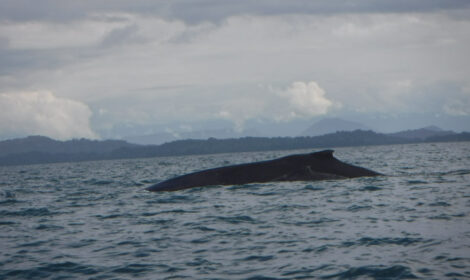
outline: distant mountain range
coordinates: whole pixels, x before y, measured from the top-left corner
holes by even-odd
[[[444,136],[456,134],[454,133],[456,132],[443,130],[441,128],[434,126],[430,126],[419,129],[402,131],[401,132],[391,133],[387,135],[408,139],[419,139],[423,140],[432,137]]]
[[[185,139],[203,139],[214,138],[221,139],[238,138],[250,136],[257,136],[258,132],[252,130],[250,131],[237,132],[236,130],[225,128],[227,129],[219,129],[201,130],[181,132],[165,132],[153,134],[136,136],[130,136],[125,138],[125,140],[131,143],[142,145],[155,145]]]
[[[208,129],[199,130],[181,131],[162,132],[144,135],[137,135],[125,137],[124,140],[131,143],[143,145],[157,145],[169,142],[186,139],[206,139],[211,138],[222,139],[226,139],[248,137],[273,137],[272,133],[263,132],[263,128],[267,125],[265,123],[263,127],[249,128],[240,132],[230,128]],[[336,118],[325,118],[315,123],[303,131],[292,131],[291,135],[284,135],[287,136],[318,136],[339,131],[371,130],[371,128],[359,123]],[[271,127],[271,130],[275,131],[276,127]]]
[[[0,141],[0,157],[12,154],[17,154],[33,152],[50,153],[61,154],[59,153],[76,154],[88,153],[105,154],[120,148],[129,148],[138,146],[138,145],[127,143],[126,141],[118,140],[106,140],[102,141],[82,139],[77,139],[66,141],[58,141],[42,136],[28,136],[30,137],[10,140]]]
[[[299,136],[318,136],[336,132],[341,131],[367,130],[370,130],[370,128],[362,124],[337,118],[325,118],[315,123],[302,132]]]
[[[137,158],[219,153],[278,150],[331,148],[336,147],[399,144],[429,142],[470,141],[470,132],[458,133],[446,131],[436,127],[426,127],[420,129],[410,130],[389,134],[378,133],[368,130],[340,131],[318,136],[278,137],[247,137],[228,139],[219,139],[211,138],[203,140],[194,139],[173,141],[159,145],[138,145],[119,140],[109,140],[101,141],[84,139],[65,141],[58,141],[42,136],[32,136],[25,138],[0,141],[0,165],[12,165],[65,162],[114,159]]]
[[[223,139],[227,139],[249,137],[274,137],[279,136],[268,133],[259,127],[251,128],[240,132],[229,128],[209,129],[182,131],[163,132],[145,135],[137,135],[125,137],[124,140],[130,143],[142,145],[158,145],[169,142],[187,139],[196,139],[201,140],[210,138]],[[319,136],[342,131],[369,130],[373,129],[361,123],[337,118],[324,118],[312,124],[306,129],[294,131],[290,134],[283,136]],[[445,131],[435,126],[430,126],[419,129],[404,131],[388,134],[394,136],[411,139],[419,138],[420,139],[425,139],[428,137],[451,134],[453,131]],[[276,127],[271,127],[271,130],[275,131]]]

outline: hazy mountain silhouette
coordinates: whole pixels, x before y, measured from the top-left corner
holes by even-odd
[[[24,138],[0,141],[0,156],[4,156],[10,154],[26,153],[30,152],[53,153],[78,154],[83,153],[90,153],[105,154],[120,148],[127,147],[132,147],[137,146],[121,140],[103,140],[105,141],[82,139],[77,139],[66,141],[57,141],[44,136],[31,136]]]
[[[142,145],[157,145],[169,142],[181,140],[186,139],[205,139],[214,138],[221,139],[238,138],[250,136],[256,136],[259,134],[257,131],[251,130],[240,132],[235,131],[232,129],[210,129],[208,130],[199,130],[183,132],[173,133],[164,132],[146,135],[130,136],[125,138],[125,140],[131,143]]]
[[[119,140],[107,140],[103,141],[82,139],[65,141],[58,141],[42,136],[32,136],[25,138],[0,141],[0,165],[14,165],[95,160],[138,158],[203,154],[262,151],[300,149],[310,149],[352,146],[382,145],[430,142],[470,141],[470,132],[456,133],[428,127],[426,128],[390,134],[377,133],[369,130],[341,131],[318,136],[282,137],[249,137],[226,139],[219,139],[211,138],[204,140],[191,139],[175,141],[158,145],[138,145]]]
[[[318,136],[336,132],[341,131],[367,130],[371,129],[366,126],[357,122],[349,121],[338,118],[327,118],[320,120],[309,127],[300,134],[300,136]]]
[[[440,128],[436,126],[429,126],[419,129],[409,130],[393,133],[388,134],[388,135],[402,138],[411,139],[423,139],[423,140],[427,138],[441,136],[445,136],[455,134],[455,132],[451,131],[447,131]]]

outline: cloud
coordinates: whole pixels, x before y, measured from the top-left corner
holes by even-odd
[[[129,43],[136,43],[145,42],[145,38],[138,36],[139,27],[135,24],[130,25],[116,28],[111,31],[103,38],[102,45],[105,47],[111,47],[128,44]]]
[[[8,47],[12,49],[21,50],[35,49],[39,50],[69,48],[82,48],[97,45],[104,36],[110,36],[109,41],[115,41],[124,36],[128,36],[134,32],[131,26],[126,29],[125,22],[110,22],[102,20],[87,19],[82,21],[58,23],[44,22],[4,22],[0,27],[0,34],[8,40]]]
[[[265,117],[272,101],[272,100],[263,98],[263,95],[256,95],[252,94],[252,95],[239,96],[238,98],[232,98],[229,100],[220,100],[218,103],[221,105],[214,104],[213,108],[216,110],[221,107],[221,110],[217,113],[216,117],[226,119],[232,121],[234,124],[234,129],[239,132],[243,131],[244,127],[244,123],[248,120],[252,119]]]
[[[290,105],[289,115],[295,117],[299,116],[302,117],[310,117],[315,116],[322,115],[326,114],[333,104],[333,102],[326,98],[324,90],[314,81],[307,82],[294,82],[281,96],[285,97],[288,101]]]
[[[255,1],[249,0],[195,0],[191,1],[181,0],[164,1],[146,0],[135,1],[121,0],[83,0],[79,1],[69,0],[43,0],[39,6],[36,0],[1,0],[0,5],[0,18],[12,21],[36,21],[41,20],[59,22],[78,20],[98,14],[109,13],[128,13],[157,16],[172,20],[181,20],[190,24],[195,24],[206,21],[221,22],[225,19],[232,16],[248,15],[321,14],[372,13],[432,12],[446,10],[454,10],[469,7],[469,2],[465,0],[439,0],[435,1],[421,0],[397,0],[393,1],[385,0],[357,0],[347,4],[342,0],[319,1],[303,0],[259,0]]]
[[[334,102],[326,97],[325,90],[320,87],[317,82],[313,81],[307,82],[298,81],[293,83],[286,89],[275,88],[271,86],[267,87],[268,92],[263,92],[264,88],[260,86],[258,94],[248,94],[243,96],[239,95],[238,98],[225,101],[217,115],[218,117],[230,120],[233,122],[237,131],[242,131],[247,120],[258,119],[263,119],[274,120],[278,122],[283,122],[290,121],[294,119],[307,119],[313,117],[327,114],[333,108],[339,108],[340,104]]]
[[[453,92],[455,93],[451,95],[446,93],[447,100],[444,100],[443,111],[449,115],[454,116],[470,116],[470,88],[462,88],[461,91]]]
[[[231,1],[217,0],[174,1],[43,0],[39,6],[36,1],[18,0],[3,0],[0,6],[0,92],[19,92],[36,87],[59,93],[61,97],[83,102],[96,112],[90,120],[94,129],[104,136],[104,128],[144,125],[154,128],[156,124],[204,121],[209,119],[230,120],[238,129],[242,129],[247,120],[266,119],[277,121],[286,121],[347,112],[376,113],[403,113],[421,111],[458,115],[464,115],[466,102],[447,100],[427,90],[432,85],[446,83],[458,85],[469,83],[468,46],[470,42],[469,1],[419,1],[415,0],[379,1],[359,0],[346,4],[342,1],[277,1]],[[271,85],[275,90],[257,88],[258,84]]]
[[[56,97],[53,93],[45,91],[37,91],[33,92],[26,92],[4,93],[0,94],[0,137],[4,138],[9,137],[20,137],[30,135],[41,135],[63,140],[74,138],[97,138],[97,135],[91,130],[89,120],[92,113],[86,104],[69,99]]]

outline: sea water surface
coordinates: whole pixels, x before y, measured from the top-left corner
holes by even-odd
[[[51,164],[7,167],[0,167],[0,279],[470,279],[470,142],[343,148],[336,148],[335,155],[338,159],[386,174],[382,177],[310,182],[287,182],[199,188],[167,193],[153,193],[145,191],[145,187],[174,176],[197,170],[225,165],[271,159],[290,154],[317,151],[311,150],[246,153]]]

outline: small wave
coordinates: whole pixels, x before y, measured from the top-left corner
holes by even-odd
[[[360,278],[366,276],[370,277],[374,279],[417,279],[418,277],[411,273],[410,268],[404,266],[398,265],[389,267],[379,266],[370,266],[354,267],[342,272],[335,274],[321,277],[324,279],[329,279],[333,278],[342,279],[353,279]]]
[[[159,212],[144,212],[140,214],[142,215],[140,216],[149,217],[154,216],[159,214]]]
[[[254,224],[252,223],[256,223],[256,220],[255,220],[249,216],[238,216],[224,217],[220,216],[215,218],[217,219],[217,220],[232,224],[249,223]]]
[[[124,214],[118,214],[102,215],[96,215],[95,217],[103,220],[108,219],[126,218],[131,218],[132,216],[133,215],[126,213],[122,213]]]
[[[459,279],[461,277],[468,277],[468,275],[466,276],[462,274],[454,272],[449,272],[451,273],[446,273],[445,276],[448,277],[452,277],[454,279]],[[456,278],[457,277],[459,278]]]
[[[158,253],[159,251],[160,250],[145,248],[138,248],[133,254],[133,256],[137,258],[141,258],[148,257],[155,253]]]
[[[13,205],[19,203],[21,203],[21,201],[14,199],[8,199],[0,201],[0,206],[6,206]]]
[[[43,245],[48,243],[50,241],[46,241],[45,240],[41,241],[37,241],[25,243],[21,244],[17,246],[18,248],[31,247],[39,247]]]
[[[67,247],[70,248],[80,248],[88,246],[93,244],[97,241],[93,239],[84,239],[82,240],[68,244]]]
[[[201,223],[190,222],[183,224],[184,227],[188,227],[192,229],[197,230],[203,231],[206,232],[215,231],[217,230],[212,228],[199,224]]]
[[[276,196],[280,194],[280,192],[270,191],[266,191],[268,192],[249,192],[246,194],[257,196]]]
[[[417,180],[408,180],[406,183],[409,185],[422,185],[424,184],[425,185],[429,183],[427,181]]]
[[[114,183],[114,181],[106,180],[90,179],[88,180],[84,180],[83,183],[87,185],[96,185],[94,186],[108,185]]]
[[[430,203],[429,206],[438,207],[447,207],[452,205],[448,203],[443,201],[439,201],[439,202]]]
[[[47,216],[51,216],[59,214],[64,214],[61,212],[53,212],[44,207],[42,208],[30,208],[18,211],[8,211],[6,210],[0,211],[0,216],[9,217],[34,217]]]
[[[327,218],[319,218],[321,219],[317,219],[306,221],[292,221],[284,222],[282,223],[288,225],[303,226],[317,226],[325,223],[329,223],[334,222],[339,220]]]
[[[201,257],[198,257],[193,260],[194,261],[187,262],[185,263],[187,266],[196,267],[212,265],[216,264],[214,263],[209,261]]]
[[[167,226],[174,222],[174,220],[166,219],[140,219],[135,223],[138,225],[152,225]]]
[[[319,267],[313,268],[303,268],[286,272],[282,274],[284,276],[301,275],[301,277],[297,277],[293,279],[308,279],[312,278],[306,275],[310,275],[315,272],[330,268],[331,266],[326,264],[324,265],[320,265]]]
[[[350,241],[351,242],[343,242],[343,244],[342,245],[347,247],[354,246],[380,246],[393,245],[408,246],[417,243],[422,243],[426,242],[426,243],[431,241],[433,240],[425,240],[421,238],[407,238],[409,237],[401,238],[387,238],[389,237],[382,238],[378,238],[364,237],[354,242]]]
[[[274,256],[270,255],[266,256],[262,256],[252,255],[254,256],[249,256],[240,260],[241,261],[252,261],[263,262],[268,261],[274,259]]]
[[[64,229],[64,227],[51,224],[41,224],[39,225],[34,229],[38,230],[42,230],[51,231]]]
[[[170,194],[170,196],[166,197],[162,197],[149,201],[149,205],[150,203],[152,204],[156,203],[161,204],[182,203],[186,202],[190,202],[194,201],[195,197],[194,196],[186,195],[182,195]]]
[[[145,185],[144,183],[138,182],[132,181],[134,182],[129,183],[129,186],[134,187],[141,187]]]
[[[254,276],[246,279],[249,280],[281,280],[284,278],[277,278],[265,276],[259,275],[255,275],[257,276]]]
[[[428,217],[428,219],[433,220],[451,220],[452,218],[451,216],[443,213],[443,214]]]
[[[2,275],[7,279],[13,277],[20,279],[42,279],[47,278],[53,275],[58,279],[61,278],[71,278],[83,276],[88,276],[99,273],[100,269],[96,267],[88,265],[81,265],[76,263],[70,262],[64,262],[62,263],[48,264],[34,268],[21,270],[22,269],[5,271],[1,274],[0,273],[0,278],[3,278]]]
[[[367,205],[361,206],[363,205],[353,205],[349,207],[348,206],[347,211],[352,212],[357,212],[361,211],[368,210],[372,209],[372,206]]]
[[[195,244],[202,244],[210,242],[212,239],[212,237],[210,236],[204,236],[206,237],[198,238],[194,239],[190,241],[190,243]]]
[[[452,175],[461,176],[470,174],[470,169],[459,169],[457,170],[453,170],[445,172],[438,172],[434,175],[443,176],[454,176]]]
[[[183,191],[186,193],[191,193],[189,194],[204,192],[210,189],[217,189],[221,187],[220,185],[214,185],[210,186],[205,186],[190,188]]]
[[[16,195],[14,192],[6,190],[6,191],[3,192],[1,196],[2,196],[8,199],[13,199],[17,196]]]
[[[162,182],[162,180],[154,179],[148,180],[150,179],[143,179],[145,180],[141,180],[140,183],[145,185],[148,184],[155,184],[161,182]]]
[[[153,270],[153,265],[147,264],[130,264],[128,265],[123,266],[113,269],[114,274],[115,273],[122,274],[130,274],[134,276],[138,276],[146,272]]]
[[[377,191],[382,190],[382,188],[375,186],[366,186],[362,188],[361,187],[360,191]]]
[[[312,252],[319,253],[327,251],[330,246],[331,245],[321,245],[323,246],[315,247],[310,247],[303,250],[302,251],[302,252],[306,252],[308,253]]]
[[[178,209],[175,209],[171,210],[167,210],[161,211],[157,214],[181,214],[192,213],[196,213],[196,211],[188,210]]]
[[[123,241],[116,244],[119,246],[127,246],[125,245],[135,246],[137,247],[141,245],[141,243],[137,241],[131,240],[125,240],[127,241]]]
[[[460,218],[468,216],[465,214],[467,213],[459,213],[451,215],[453,217]]]
[[[311,185],[309,184],[310,185],[306,185],[304,188],[305,190],[314,191],[321,191],[326,189],[323,187]]]
[[[227,190],[232,191],[242,190],[245,189],[250,188],[251,190],[256,189],[260,186],[262,186],[262,184],[244,184],[242,185],[233,185],[228,187]]]
[[[118,274],[129,274],[135,277],[141,276],[151,271],[154,271],[158,273],[176,273],[176,272],[184,270],[185,269],[170,266],[166,265],[144,264],[139,264],[135,263],[133,264],[124,265],[113,269],[112,272]]]

